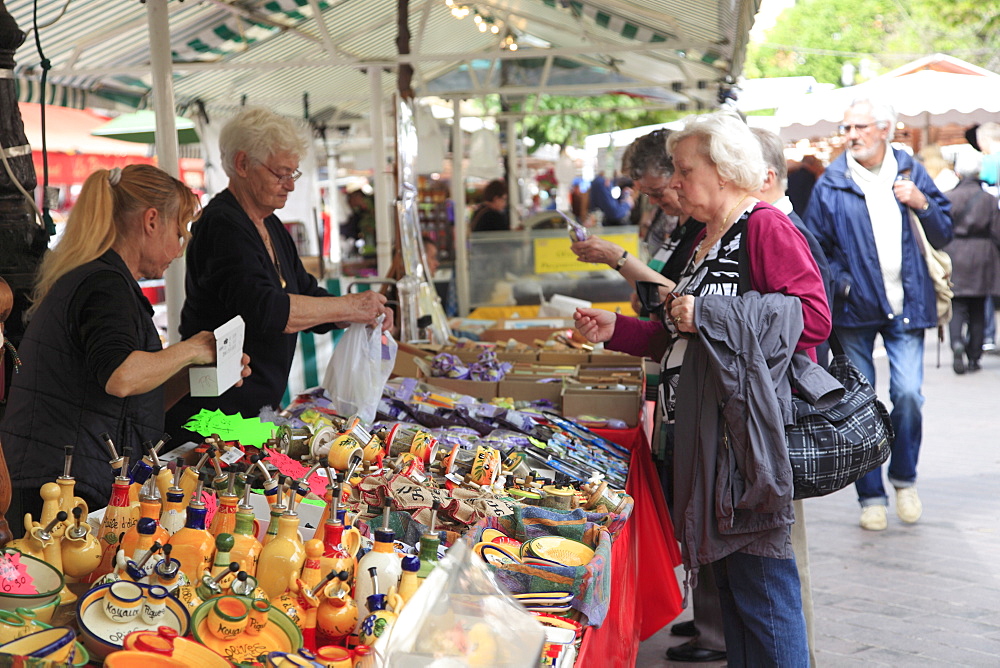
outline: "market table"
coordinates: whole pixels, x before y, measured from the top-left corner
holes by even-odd
[[[577,665],[582,666],[632,667],[635,663],[639,642],[651,636],[681,613],[682,598],[673,569],[682,561],[651,454],[650,444],[642,424],[629,430],[593,430],[600,436],[629,449],[631,453],[629,476],[625,489],[634,499],[633,512],[612,548],[612,603],[603,626],[585,631]]]

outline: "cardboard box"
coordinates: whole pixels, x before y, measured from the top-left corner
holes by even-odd
[[[508,397],[518,401],[530,401],[547,400],[551,402],[557,410],[561,409],[563,382],[539,382],[543,377],[509,377],[499,382],[498,391],[498,397]]]
[[[562,412],[566,417],[573,418],[586,415],[607,418],[621,419],[630,428],[637,426],[643,405],[643,395],[640,385],[625,390],[597,389],[589,389],[585,386],[568,384],[564,387],[562,396],[563,402]]]
[[[570,330],[572,328],[540,328],[506,329],[496,328],[498,329],[489,329],[481,333],[480,340],[484,341],[505,342],[511,339],[530,345],[534,345],[536,341],[547,341],[553,334],[562,333]]]
[[[588,354],[582,351],[577,352],[569,351],[548,351],[544,350],[538,353],[538,361],[540,364],[561,365],[577,365],[588,362],[589,358]]]
[[[596,363],[579,364],[576,371],[576,378],[582,383],[596,383],[607,384],[619,382],[627,384],[633,383],[644,386],[646,380],[645,367],[641,363],[634,365],[611,365]]]
[[[591,352],[589,361],[592,363],[618,366],[633,365],[641,365],[644,358],[611,351],[602,350]]]
[[[498,382],[493,382],[466,380],[460,380],[441,377],[431,377],[421,374],[422,382],[447,391],[470,396],[479,399],[488,401],[498,397]]]
[[[422,371],[421,363],[429,370],[431,353],[415,346],[403,343],[399,343],[392,376],[412,377],[417,378]]]

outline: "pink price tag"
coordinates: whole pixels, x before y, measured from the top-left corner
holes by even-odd
[[[39,593],[34,585],[32,576],[27,573],[27,565],[21,562],[19,552],[6,552],[0,555],[0,592],[7,594],[34,594]]]

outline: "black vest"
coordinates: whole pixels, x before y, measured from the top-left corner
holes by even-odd
[[[122,275],[133,288],[126,303],[119,304],[121,317],[133,327],[144,351],[153,352],[163,350],[152,320],[152,309],[120,257],[112,250],[101,257],[68,273],[55,284],[38,309],[26,331],[19,349],[23,362],[21,370],[14,378],[6,411],[0,429],[0,437],[14,489],[37,488],[63,474],[64,446],[75,445],[72,474],[76,479],[76,493],[87,501],[91,509],[104,508],[109,500],[113,478],[107,451],[99,434],[109,432],[120,454],[124,446],[131,446],[133,454],[138,456],[143,440],[158,440],[163,431],[163,390],[159,388],[151,392],[122,399],[108,394],[86,367],[85,353],[75,327],[69,321],[69,308],[80,285],[96,272],[112,270]]]

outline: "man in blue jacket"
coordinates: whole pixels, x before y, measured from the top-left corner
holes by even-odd
[[[935,292],[908,217],[914,213],[932,247],[941,248],[953,238],[949,201],[936,187],[924,168],[905,152],[890,147],[897,117],[891,106],[867,100],[855,100],[846,111],[840,131],[845,138],[845,152],[835,159],[815,185],[804,219],[817,238],[828,258],[834,284],[834,303],[831,309],[836,330],[850,358],[874,385],[875,379],[873,352],[876,335],[881,335],[890,361],[890,397],[893,407],[891,416],[895,434],[887,476],[896,491],[896,511],[902,521],[914,524],[923,512],[916,488],[916,469],[922,433],[923,330],[937,325]],[[855,483],[862,509],[860,525],[873,532],[887,528],[887,498],[880,466]]]

